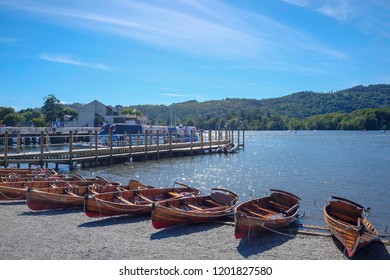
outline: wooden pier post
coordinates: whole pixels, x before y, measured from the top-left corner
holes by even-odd
[[[50,139],[49,137],[49,133],[47,130],[45,133],[45,148],[46,152],[49,151],[49,143]]]
[[[239,150],[240,144],[240,129],[239,126],[237,131],[238,137],[238,139],[237,146]]]
[[[21,145],[21,139],[20,130],[18,130],[17,135],[17,140],[16,153],[20,154],[18,153],[20,153]]]
[[[212,138],[211,140],[212,136],[212,132],[210,129],[208,134],[209,140],[209,153],[211,153],[212,149]]]
[[[17,135],[17,142],[16,153],[19,154],[21,149],[21,139],[20,130],[18,130]],[[17,163],[17,168],[20,168],[20,163]]]
[[[98,163],[98,136],[97,131],[94,132],[95,146],[95,167]],[[92,138],[91,139],[92,141]]]
[[[243,150],[245,146],[245,131],[243,127],[242,133],[243,139],[242,144]]]
[[[161,158],[160,157],[159,142],[159,130],[157,130],[156,140],[157,150],[157,159]]]
[[[169,157],[172,158],[172,132],[170,129],[169,134]]]
[[[193,142],[194,134],[194,130],[191,129],[190,138],[190,153],[192,157],[193,155]]]
[[[73,170],[73,131],[70,131],[69,134],[69,170]],[[43,146],[41,145],[42,148],[41,149],[43,152]],[[43,133],[43,131],[41,134],[42,137]]]
[[[42,130],[40,134],[40,165],[42,169],[43,167],[43,161],[44,145],[44,131]]]
[[[204,133],[202,128],[201,132],[200,136],[201,134],[201,153],[204,154],[204,134],[203,136]]]
[[[145,130],[145,160],[147,160],[147,155],[148,155],[147,151],[148,147],[148,132],[149,131]]]
[[[8,153],[9,137],[9,132],[7,131],[5,131],[4,148],[4,167],[7,168],[8,166]]]
[[[90,149],[92,149],[92,130],[89,130],[89,137]]]
[[[109,129],[109,146],[110,150],[109,155],[109,163],[112,164],[113,160],[113,136],[112,129]]]
[[[132,161],[132,133],[133,132],[129,131],[129,161]]]

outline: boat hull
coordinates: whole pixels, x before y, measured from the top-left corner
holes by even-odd
[[[238,199],[237,195],[229,191],[228,194],[219,193],[219,196],[205,196],[185,198],[168,201],[154,204],[151,216],[152,224],[155,229],[159,229],[181,224],[209,222],[220,219],[233,214],[235,205]],[[226,195],[223,200],[222,195]],[[220,191],[223,189],[217,189]],[[222,190],[226,192],[228,190]]]
[[[0,201],[5,200],[25,200],[26,198],[27,187],[22,187],[18,188],[7,186],[0,186]]]
[[[323,211],[324,215],[324,219],[327,224],[330,231],[341,243],[344,247],[348,257],[353,257],[357,251],[367,246],[378,236],[378,232],[373,226],[363,215],[364,211],[363,207],[351,201],[340,198],[332,198],[332,200],[325,206]]]
[[[7,182],[0,182],[0,200],[25,200],[28,187],[29,188],[34,188],[38,189],[43,188],[48,188],[52,186],[57,186],[59,187],[64,186],[68,183],[64,181],[45,180],[43,181],[29,181]]]
[[[152,211],[152,206],[155,202],[174,199],[178,196],[189,195],[199,195],[199,190],[180,184],[182,187],[164,188],[143,189],[127,191],[119,193],[117,192],[105,193],[97,195],[91,195],[85,196],[84,207],[84,211],[87,216],[92,218],[128,215],[150,214]]]
[[[226,210],[220,211],[204,212],[194,211],[192,212],[184,210],[179,210],[166,207],[162,207],[161,205],[157,204],[152,212],[152,224],[155,229],[159,229],[176,225],[188,223],[196,223],[209,222],[223,218],[233,213],[233,209]]]
[[[272,220],[268,219],[258,218],[239,213],[235,215],[235,224],[236,222],[235,231],[235,238],[239,239],[244,238],[248,236],[253,232],[261,233],[261,232],[277,230],[283,228],[287,227],[298,219],[298,211],[296,214],[287,218],[283,217]]]
[[[85,179],[80,176],[75,175],[71,177],[52,177],[45,179],[40,178],[36,180],[32,180],[22,179],[15,181],[6,181],[0,182],[0,200],[25,200],[27,191],[28,188],[41,189],[45,189],[55,187],[64,187],[70,184],[77,186],[98,185],[103,185],[112,184],[119,185],[119,183],[111,183],[100,177],[92,178],[87,178]]]
[[[259,233],[267,231],[275,231],[282,228],[287,227],[298,219],[298,214],[300,203],[300,198],[290,193],[279,190],[271,190],[270,196],[254,199],[246,202],[238,206],[235,212],[235,237],[238,239],[247,237],[253,233]]]
[[[60,187],[39,189],[29,188],[27,191],[26,199],[27,205],[31,210],[45,210],[52,209],[75,208],[83,208],[84,204],[85,195],[96,193],[103,193],[123,190],[123,191],[131,189],[143,188],[145,185],[136,181],[129,181],[129,185],[95,185],[97,184],[91,185],[90,184],[84,185],[71,185]]]
[[[139,205],[135,204],[131,205],[123,203],[119,201],[111,201],[104,199],[98,198],[94,195],[90,196],[86,196],[84,202],[84,211],[87,216],[91,218],[108,217],[126,215],[133,215],[150,214],[152,209],[152,203],[148,203],[144,205],[139,204]]]
[[[29,189],[27,193],[26,199],[27,205],[31,210],[39,211],[40,210],[58,209],[71,208],[82,208],[84,201],[84,196],[74,196],[61,194]]]

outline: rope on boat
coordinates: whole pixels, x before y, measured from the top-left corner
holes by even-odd
[[[102,219],[104,217],[101,211],[101,205],[105,205],[107,207],[114,209],[114,210],[123,211],[123,209],[121,208],[116,207],[110,204],[105,203],[104,200],[98,200],[95,196],[91,197],[95,200],[99,210],[99,213]],[[147,205],[141,208],[133,209],[126,209],[126,212],[133,212],[142,211],[150,207],[150,205]]]
[[[255,221],[254,220],[249,218],[249,226],[248,235],[250,238],[251,232],[252,222],[254,222],[254,225],[252,226],[256,226],[257,225],[265,229],[275,233],[278,234],[285,236],[291,237],[295,237],[296,235],[285,233],[269,228],[264,225],[264,223],[262,223]],[[298,218],[295,218],[295,222],[297,219]]]
[[[58,200],[51,197],[47,195],[42,192],[38,191],[37,193],[36,191],[36,194],[44,198],[45,199],[52,201],[58,201]],[[75,197],[75,196],[61,194],[53,193],[55,195],[63,195],[70,198],[82,198],[82,196]]]
[[[4,196],[6,199],[11,200],[18,200],[23,199],[23,197],[27,194],[23,194],[19,197],[8,197],[7,195],[0,191],[0,195]],[[21,190],[23,190],[22,188]]]

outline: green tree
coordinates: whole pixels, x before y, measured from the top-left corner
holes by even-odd
[[[76,118],[78,117],[78,113],[76,109],[68,107],[64,107],[63,110],[63,115],[68,115],[72,118],[70,119]]]
[[[60,100],[56,98],[53,94],[49,94],[48,96],[44,98],[44,104],[42,108],[45,118],[47,124],[50,124],[58,118],[61,118],[63,115],[63,107],[60,103]]]
[[[1,123],[5,124],[3,122],[5,118],[8,114],[15,113],[15,110],[11,107],[0,107],[0,123]]]
[[[4,125],[9,126],[15,126],[22,121],[22,116],[16,112],[12,112],[5,116],[3,121]]]
[[[143,116],[143,113],[139,110],[138,110],[135,108],[128,107],[124,109],[123,109],[121,113],[123,115],[132,115]]]
[[[33,120],[39,119],[43,119],[44,121],[44,117],[42,113],[37,109],[33,109],[29,108],[30,109],[22,110],[19,112],[23,118],[23,125],[29,126],[32,124],[36,125],[35,124]]]

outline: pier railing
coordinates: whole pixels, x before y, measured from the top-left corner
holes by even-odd
[[[189,138],[180,137],[171,132],[167,134],[154,134],[142,133],[133,134],[129,133],[119,134],[109,134],[104,144],[100,142],[101,136],[96,129],[86,130],[57,131],[47,130],[41,130],[38,134],[16,129],[12,131],[4,131],[4,134],[0,134],[0,165],[6,167],[10,165],[38,165],[42,166],[51,164],[55,164],[55,169],[61,164],[69,165],[70,170],[77,166],[110,164],[116,162],[125,162],[135,160],[157,159],[161,157],[171,157],[215,152],[220,146],[230,141],[234,142],[240,147],[244,147],[244,131],[221,130],[209,131],[200,130],[192,133]]]

